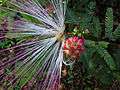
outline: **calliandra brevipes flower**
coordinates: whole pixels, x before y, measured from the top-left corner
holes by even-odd
[[[39,21],[39,24],[34,23],[28,20],[28,21],[24,19],[22,20],[17,20],[17,21],[13,23],[11,22],[9,26],[9,30],[5,35],[6,38],[10,38],[10,39],[14,38],[18,38],[23,39],[18,45],[5,49],[0,50],[0,61],[3,63],[0,63],[0,70],[3,69],[7,69],[11,72],[8,74],[4,73],[4,75],[0,76],[1,78],[0,82],[1,81],[8,89],[12,89],[17,85],[21,87],[21,88],[32,79],[31,83],[36,86],[36,90],[58,90],[59,88],[60,81],[61,75],[61,70],[63,58],[63,46],[64,40],[63,35],[65,27],[64,23],[65,19],[66,5],[66,1],[60,0],[50,0],[50,2],[49,2],[53,7],[53,13],[49,14],[48,10],[47,10],[40,4],[39,0],[12,0],[8,2],[15,7],[7,8],[7,10],[11,10],[11,12],[19,12],[25,15],[30,16],[36,20]],[[6,80],[7,76],[11,75],[12,77]],[[12,51],[14,54],[10,55]],[[6,55],[2,54],[6,52]],[[14,68],[11,67],[14,66]]]
[[[76,36],[72,36],[74,37],[67,38],[65,41],[64,46],[63,48],[65,57],[68,58],[69,58],[69,62],[67,63],[68,62],[64,62],[66,65],[70,63],[71,60],[71,63],[76,61],[75,60],[79,59],[81,54],[83,53],[85,49],[84,46],[84,38],[82,35],[80,38]],[[66,60],[68,59],[64,59]]]

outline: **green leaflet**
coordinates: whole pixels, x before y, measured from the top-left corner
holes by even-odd
[[[113,13],[112,8],[108,8],[106,14],[106,19],[105,23],[106,27],[105,29],[106,35],[107,38],[112,39],[112,35],[113,25]]]

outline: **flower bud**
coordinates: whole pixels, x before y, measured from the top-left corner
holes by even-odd
[[[64,48],[64,55],[68,57],[69,58],[75,59],[79,59],[81,54],[84,50],[84,38],[82,37],[80,38],[76,36],[69,38],[65,40],[63,50]]]

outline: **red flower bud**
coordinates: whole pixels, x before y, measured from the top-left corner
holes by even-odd
[[[64,46],[63,50],[64,48],[64,53],[65,55],[71,57],[69,58],[78,59],[79,58],[81,54],[84,50],[84,38],[82,37],[80,38],[76,36],[69,38],[65,40]]]

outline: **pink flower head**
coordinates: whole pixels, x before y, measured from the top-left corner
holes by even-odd
[[[64,51],[65,55],[69,56],[73,58],[79,58],[81,54],[84,50],[84,37],[80,37],[80,38],[76,36],[69,38],[65,40],[64,46],[63,50],[64,48]]]

